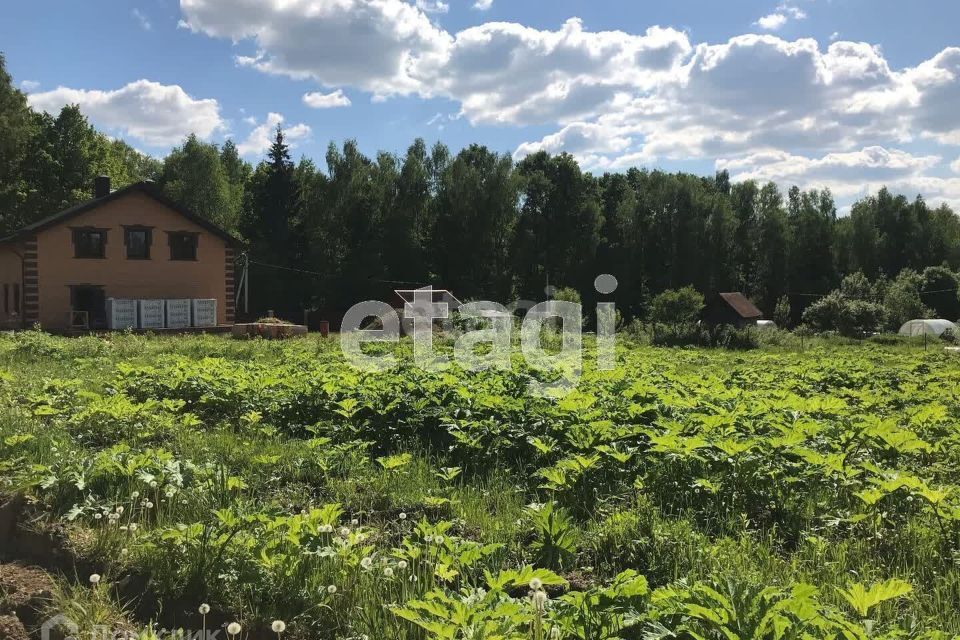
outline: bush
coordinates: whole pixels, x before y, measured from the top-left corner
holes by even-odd
[[[792,311],[788,296],[784,295],[777,302],[773,314],[773,319],[777,326],[784,329],[790,327]]]
[[[654,298],[651,304],[650,321],[656,324],[664,324],[673,326],[688,325],[696,322],[704,305],[704,297],[692,287],[688,286],[681,289],[665,291]]]
[[[732,350],[743,350],[754,349],[759,347],[758,331],[754,328],[738,328],[727,325],[720,325],[711,332],[710,339],[711,346],[719,347]]]
[[[913,319],[933,317],[933,311],[924,305],[920,293],[922,285],[922,277],[914,271],[905,268],[888,288],[884,300],[887,317],[887,326],[892,330],[896,330],[906,322]]]
[[[841,290],[836,290],[811,305],[804,312],[802,321],[817,332],[836,331],[846,337],[860,337],[878,331],[885,323],[885,308],[875,303],[847,297]]]
[[[655,346],[673,347],[680,346],[709,346],[711,342],[709,332],[697,325],[692,324],[661,327],[655,326],[651,338],[650,343]]]

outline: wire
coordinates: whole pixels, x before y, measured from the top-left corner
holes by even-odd
[[[320,272],[297,268],[271,264],[253,260],[248,258],[248,263],[271,268],[301,273],[323,277],[328,277],[329,275]],[[430,284],[416,281],[407,281],[393,280],[377,279],[370,277],[370,281],[394,284],[409,284],[425,286],[430,286]]]

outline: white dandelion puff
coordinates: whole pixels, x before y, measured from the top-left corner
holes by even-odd
[[[200,605],[198,609],[199,613],[203,615],[207,615],[210,611],[210,607],[208,604],[204,603]]]
[[[228,635],[232,636],[236,636],[240,633],[242,628],[240,624],[236,622],[231,622],[227,627],[227,631]]]
[[[327,593],[331,595],[335,594],[337,591],[337,586],[332,584],[326,588]]]
[[[407,519],[407,515],[405,512],[401,512],[399,515],[399,519],[401,520],[405,520]]]
[[[283,633],[286,629],[286,625],[284,621],[280,620],[274,620],[272,623],[271,628],[275,633],[279,634]]]
[[[400,570],[404,570],[407,568],[408,564],[405,560],[400,560],[397,564],[397,568]]]
[[[373,562],[372,558],[368,557],[365,557],[361,560],[360,565],[363,569],[368,570],[372,568]]]
[[[96,585],[100,583],[101,579],[101,575],[99,574],[94,573],[89,576],[89,581],[92,585]]]
[[[390,567],[386,567],[383,571],[383,575],[388,578],[392,577],[394,573],[393,569]]]
[[[542,580],[534,576],[530,581],[529,585],[532,590],[537,591],[541,589],[543,585]]]

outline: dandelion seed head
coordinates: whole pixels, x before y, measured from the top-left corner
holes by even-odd
[[[360,565],[363,569],[368,570],[373,566],[373,559],[369,557],[365,557],[361,560]]]
[[[351,525],[356,527],[357,526],[359,525],[359,520],[355,518],[351,520]]]
[[[154,503],[150,501],[147,501],[145,504],[145,508],[147,509],[151,509],[154,507]]]
[[[540,590],[543,586],[542,580],[534,576],[530,581],[529,585],[532,590],[536,591]]]
[[[548,599],[546,592],[539,590],[533,593],[532,599],[534,604],[538,610],[543,610]]]
[[[101,513],[97,512],[99,513],[94,514],[94,518],[95,520],[99,520],[103,517]]]
[[[89,581],[91,584],[96,585],[100,583],[101,579],[101,575],[99,574],[94,573],[89,576]]]
[[[236,622],[231,622],[227,627],[227,633],[232,636],[236,636],[240,633],[242,628],[240,624]]]
[[[385,567],[383,571],[383,575],[388,578],[392,577],[394,573],[393,569],[390,567]]]
[[[156,480],[152,480],[149,484],[150,488],[157,488],[158,484]]]
[[[401,570],[405,570],[406,569],[408,565],[407,561],[403,560],[400,560],[397,564],[397,568]]]
[[[272,622],[271,629],[276,633],[281,633],[285,631],[286,625],[284,621],[280,620],[276,620]]]
[[[337,586],[332,584],[326,588],[327,593],[332,595],[336,593],[337,591]]]
[[[342,527],[339,531],[339,534],[343,537],[348,537],[350,533],[350,529],[346,527]]]
[[[407,519],[407,515],[405,512],[401,512],[399,515],[399,519],[401,520],[405,520]]]
[[[199,613],[203,615],[207,615],[210,611],[210,607],[208,604],[204,603],[200,605],[198,609]]]

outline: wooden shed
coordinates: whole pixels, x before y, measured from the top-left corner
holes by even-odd
[[[728,325],[736,327],[755,326],[762,317],[762,313],[755,305],[740,292],[717,293],[706,305],[702,314],[703,323],[711,326]]]

